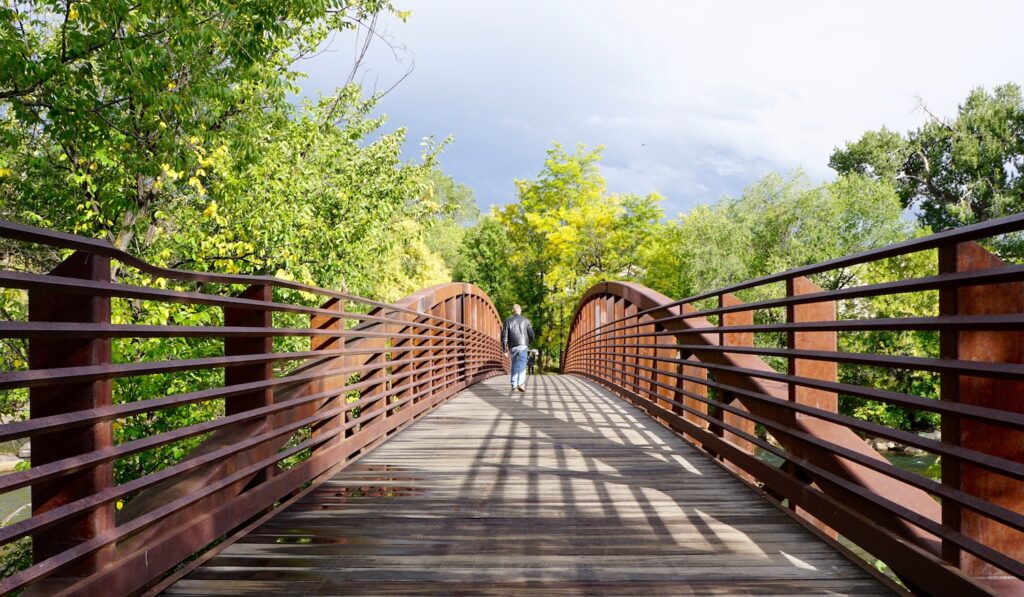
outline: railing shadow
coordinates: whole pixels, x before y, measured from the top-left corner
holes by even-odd
[[[763,503],[761,497],[645,415],[594,384],[575,377],[539,376],[530,378],[527,394],[509,393],[501,376],[477,385],[409,428],[400,443],[388,444],[366,462],[344,472],[210,562],[167,593],[186,594],[217,590],[266,570],[248,590],[267,593],[300,588],[309,594],[432,593],[456,587],[463,593],[532,590],[595,594],[644,588],[673,594],[706,593],[729,578],[729,586],[748,591],[782,577],[788,590],[818,590],[836,580],[836,562],[843,559],[783,513]],[[857,570],[845,576],[882,592],[866,574]]]

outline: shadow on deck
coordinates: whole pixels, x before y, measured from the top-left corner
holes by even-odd
[[[571,376],[533,377],[527,394],[508,392],[507,377],[494,378],[463,392],[187,575],[163,593],[167,595],[283,594],[296,595],[361,594],[708,594],[890,594],[887,587],[668,430],[594,384]]]

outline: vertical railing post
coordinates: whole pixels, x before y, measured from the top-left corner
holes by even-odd
[[[716,421],[722,421],[724,418],[724,410],[717,405],[713,403],[708,405],[708,414],[710,418],[708,422],[708,429],[713,433],[719,436],[723,436],[723,429]],[[720,329],[717,335],[718,339],[718,345],[723,348],[726,344],[726,334],[720,330],[726,323],[725,315],[719,312],[717,326]],[[732,398],[726,396],[724,392],[716,388],[708,393],[718,397],[716,402],[725,402]],[[717,302],[717,307],[720,308],[725,305],[725,297],[720,293],[716,298]],[[714,453],[717,459],[717,453]]]
[[[421,370],[422,364],[418,362],[405,366],[411,370],[409,376],[403,379],[402,383],[410,385],[409,393],[414,396],[419,392],[422,375]],[[418,349],[423,342],[417,338],[409,338],[407,341],[407,349],[404,353],[407,358],[414,359],[423,356],[423,351]],[[422,332],[419,326],[423,321],[422,316],[414,315],[410,314],[407,319],[408,325],[404,328],[406,334],[413,336],[418,335]],[[411,406],[420,401],[420,397],[413,397],[407,406]],[[420,310],[420,305],[411,305],[412,310]]]
[[[428,363],[432,370],[428,372],[428,376],[433,379],[430,384],[429,398],[431,405],[437,404],[438,397],[444,390],[446,370],[444,366],[446,359],[446,349],[448,334],[443,320],[445,313],[443,302],[431,306],[429,313],[433,316],[429,319],[429,324],[435,326],[440,329],[430,329],[428,335],[432,338],[428,342],[430,359]]]
[[[595,375],[606,379],[610,379],[610,377],[605,369],[605,358],[602,353],[606,350],[610,340],[610,335],[607,327],[603,327],[609,322],[611,310],[610,305],[612,300],[610,296],[601,296],[597,301],[597,307],[596,314],[597,324],[600,329],[598,334],[595,337],[596,342],[590,347],[590,358]]]
[[[577,342],[577,347],[574,352],[574,368],[581,369],[586,373],[593,374],[594,372],[592,364],[589,360],[588,355],[590,349],[583,346],[597,340],[596,329],[598,314],[598,300],[592,299],[585,308],[585,318],[586,323]]]
[[[359,347],[374,351],[369,354],[352,355],[350,363],[361,367],[359,383],[364,384],[359,391],[359,401],[365,401],[371,398],[371,401],[362,405],[359,410],[359,418],[364,419],[368,415],[386,407],[383,396],[386,390],[386,384],[387,378],[386,365],[388,358],[388,337],[365,336]],[[361,422],[355,430],[362,431],[368,426],[383,426],[385,415],[378,415],[368,422]],[[387,323],[376,323],[368,328],[374,332],[387,334],[391,326]],[[373,310],[372,315],[383,318],[391,319],[392,313],[386,309]],[[366,434],[373,437],[376,432],[370,431]]]
[[[583,345],[594,338],[594,317],[595,309],[594,302],[590,300],[581,310],[581,320],[583,324],[579,333],[576,341],[569,351],[571,355],[571,361],[567,359],[568,366],[575,371],[581,371],[584,373],[590,373],[590,367],[586,360]]]
[[[464,285],[464,291],[459,296],[459,320],[463,325],[460,329],[460,341],[461,351],[459,371],[461,380],[464,387],[470,383],[475,375],[475,366],[470,366],[469,355],[472,330],[476,329],[475,312],[475,298],[465,292],[469,285]]]
[[[244,307],[224,307],[224,325],[230,327],[249,327],[270,329],[273,325],[272,312],[269,308],[264,309]],[[270,334],[251,337],[226,337],[224,341],[224,353],[226,357],[250,355],[270,355],[273,351],[273,338]],[[272,380],[274,363],[268,362],[245,364],[225,367],[224,376],[225,386]],[[232,415],[271,405],[273,401],[273,391],[269,387],[226,397],[225,402],[225,415]],[[261,301],[267,303],[272,302],[272,287],[268,285],[252,285],[240,294],[239,298]],[[248,425],[254,426],[253,435],[270,429],[273,422],[271,417],[266,417]],[[275,467],[271,467],[252,481],[258,483],[273,475]]]
[[[612,371],[608,368],[608,357],[602,354],[613,349],[614,339],[614,333],[610,331],[613,326],[609,324],[614,320],[614,296],[605,296],[602,302],[603,311],[601,315],[602,324],[607,326],[602,329],[601,340],[599,347],[600,354],[598,363],[599,369],[599,375],[604,378],[610,380],[614,380],[615,376]]]
[[[1024,332],[1003,330],[970,331],[946,328],[940,334],[941,358],[1013,365],[1024,363]],[[942,483],[1014,512],[1024,509],[1024,482],[943,455],[942,460]],[[940,291],[940,316],[980,316],[1024,313],[1024,282],[958,287]],[[940,399],[1017,413],[1024,412],[1024,382],[1005,378],[942,374]],[[944,443],[1015,462],[1024,461],[1024,433],[1002,427],[945,415],[942,419],[942,439]],[[943,501],[942,524],[1016,560],[1024,560],[1024,533],[948,501]],[[974,241],[941,247],[939,253],[940,274],[1007,267],[1006,263]],[[949,542],[943,542],[943,557],[972,577],[996,582],[1006,576],[1003,572],[968,553],[961,553]],[[1013,593],[1021,588],[1013,585]]]
[[[945,244],[938,248],[938,274],[952,274],[958,272],[958,244]],[[959,358],[959,330],[943,328],[940,332],[940,359],[954,360]],[[960,442],[959,418],[954,415],[943,413],[940,420],[941,442],[950,446],[959,446]],[[961,469],[959,460],[948,456],[941,457],[941,482],[952,489],[959,489],[961,485],[960,477]],[[956,316],[959,312],[959,290],[955,287],[946,287],[939,290],[939,316]],[[958,374],[945,373],[940,376],[940,399],[949,402],[959,402],[960,383]],[[942,509],[942,525],[955,532],[960,532],[960,509],[957,503],[947,499],[941,499]],[[943,559],[954,566],[960,566],[960,551],[957,545],[943,538],[941,547]]]
[[[836,352],[837,348],[837,334],[833,331],[800,332],[790,330],[787,334],[787,349],[792,350],[806,350]],[[836,304],[834,300],[787,306],[787,322],[791,324],[805,322],[828,322],[836,320]],[[838,366],[835,361],[801,359],[791,357],[788,361],[788,375],[829,381],[837,381]],[[833,412],[838,412],[838,398],[835,392],[789,384],[789,397],[791,401]],[[818,292],[823,290],[804,276],[787,279],[787,297],[791,297]],[[798,414],[798,418],[802,418],[806,415]]]
[[[592,324],[591,328],[593,332],[586,343],[587,347],[581,350],[580,356],[585,364],[587,370],[591,375],[600,376],[600,371],[595,360],[595,353],[599,350],[603,342],[603,330],[598,329],[605,320],[604,308],[605,306],[605,301],[604,297],[599,296],[592,299],[592,312],[591,314]]]
[[[643,398],[651,398],[643,393],[648,385],[639,379],[643,374],[639,368],[642,351],[638,346],[643,340],[639,338],[629,339],[623,337],[621,351],[629,356],[619,356],[624,370],[628,371],[628,381],[636,385],[629,388]],[[624,313],[625,321],[619,324],[622,327],[634,326],[639,323],[636,316],[637,308],[632,302],[624,304]],[[623,336],[633,335],[642,333],[642,327],[632,327],[621,332]],[[633,362],[630,366],[626,362],[627,357]]]
[[[109,297],[72,294],[47,288],[29,290],[29,321],[107,324],[111,322],[111,301]],[[112,382],[108,380],[65,383],[31,388],[29,395],[31,419],[112,406]],[[111,338],[32,338],[29,343],[29,367],[33,369],[109,365],[112,359]],[[34,516],[86,497],[113,486],[113,463],[105,463],[34,484],[31,489],[32,511]],[[112,422],[105,421],[60,431],[35,435],[32,439],[31,463],[33,467],[90,453],[113,446]],[[32,533],[33,562],[38,563],[114,528],[113,506],[107,505]],[[108,283],[111,277],[110,258],[77,251],[55,268],[49,275]],[[109,561],[110,549],[104,549],[91,555],[74,569],[72,576],[88,575]]]
[[[444,353],[445,369],[445,383],[447,387],[444,394],[448,395],[456,389],[458,381],[458,356],[461,351],[461,335],[457,323],[457,312],[456,297],[452,297],[443,301],[443,316],[446,321],[443,325],[446,329],[447,343],[449,347]]]
[[[669,406],[660,400],[660,396],[656,391],[656,376],[654,372],[643,369],[643,367],[653,368],[651,358],[655,353],[655,349],[648,347],[637,347],[636,375],[651,379],[639,382],[642,389],[650,400],[663,408]],[[656,339],[653,335],[654,325],[645,323],[651,319],[649,315],[634,316],[633,321],[638,327],[630,331],[630,334],[644,334],[632,340],[633,344],[654,344]],[[631,305],[635,312],[636,305]]]
[[[606,369],[606,358],[603,354],[611,344],[613,335],[609,330],[608,323],[613,319],[612,315],[613,311],[613,297],[609,296],[604,296],[601,301],[601,309],[600,316],[601,324],[604,326],[601,331],[600,340],[595,350],[595,364],[597,368],[597,374],[606,379],[611,379],[610,373]]]
[[[586,315],[587,309],[585,304],[577,314],[572,333],[566,349],[562,354],[560,360],[560,373],[576,372],[579,370],[578,355],[578,344],[579,340],[586,331]]]
[[[492,343],[487,340],[488,332],[488,310],[482,298],[474,295],[473,306],[473,329],[475,332],[473,335],[480,344],[475,350],[485,353],[477,356],[478,359],[491,357],[490,351],[493,349]],[[487,374],[486,368],[488,367],[487,361],[478,361],[474,369],[476,376]]]
[[[603,315],[603,298],[599,297],[595,297],[588,308],[590,311],[590,322],[589,329],[591,332],[578,353],[578,359],[585,371],[592,375],[597,375],[598,373],[596,366],[593,360],[593,355],[601,340],[601,335],[597,329],[600,325]]]
[[[597,340],[596,329],[598,314],[597,299],[592,299],[585,308],[586,323],[577,342],[577,347],[574,352],[574,368],[581,369],[586,373],[593,374],[594,372],[592,365],[588,358],[589,348],[583,346]]]
[[[670,407],[670,405],[660,400],[660,395],[657,391],[658,386],[656,385],[657,377],[656,372],[643,369],[638,369],[639,374],[650,379],[650,381],[645,381],[644,385],[652,400],[655,400],[657,404],[663,408]],[[657,343],[657,336],[652,335],[656,332],[656,328],[653,324],[645,323],[637,330],[637,334],[642,332],[645,335],[637,339],[644,344],[652,345]],[[637,366],[654,369],[655,362],[652,357],[656,356],[656,349],[651,347],[645,347],[639,350],[641,357]],[[644,322],[648,322],[652,319],[650,315],[644,315],[637,319],[637,323]]]
[[[787,306],[786,313],[787,323],[818,322],[834,322],[837,315],[835,301],[821,301]],[[787,350],[837,351],[837,333],[833,331],[804,332],[788,330],[786,341]],[[834,382],[838,380],[838,364],[834,361],[802,359],[790,357],[787,366],[789,375]],[[837,393],[790,383],[788,388],[790,401],[832,412],[838,412],[838,398]],[[787,298],[819,292],[823,290],[806,277],[799,276],[787,279],[786,286]],[[836,533],[794,504],[791,509],[801,516],[811,521],[823,531],[835,537]],[[795,418],[816,421],[821,420],[798,412]]]
[[[481,350],[487,354],[484,355],[487,360],[480,363],[479,368],[480,372],[488,377],[492,376],[490,359],[497,359],[500,363],[500,349],[498,345],[497,337],[493,334],[494,318],[487,302],[481,297],[477,297],[477,326],[474,327],[480,332],[479,336],[482,343]]]
[[[677,375],[680,369],[679,364],[662,360],[675,358],[678,352],[674,346],[675,340],[672,335],[656,335],[654,343],[659,346],[653,352],[655,359],[652,366],[658,371],[653,377],[660,385],[656,385],[656,391],[661,398],[660,405],[670,411],[680,415],[685,411],[667,401],[676,399],[676,393],[674,387]],[[653,324],[651,328],[655,334],[664,333],[665,329]]]
[[[587,322],[589,310],[587,306],[583,306],[579,312],[567,350],[561,356],[562,361],[561,364],[562,372],[572,371],[574,372],[580,370],[579,355],[578,357],[580,339],[586,334],[589,329]]]
[[[590,321],[588,328],[591,332],[584,342],[587,346],[579,349],[577,358],[586,373],[593,375],[598,374],[590,357],[600,338],[597,328],[600,324],[601,318],[601,305],[603,301],[599,298],[593,298],[588,308]]]
[[[311,316],[310,327],[315,330],[319,330],[343,333],[346,327],[346,321],[344,317],[344,301],[333,297],[322,305],[320,309],[337,312],[337,316],[316,314]],[[344,425],[345,418],[344,414],[331,418],[314,427],[313,436],[339,432],[338,436],[326,443],[324,447],[331,446],[344,440],[345,434],[339,431]],[[311,350],[338,351],[345,350],[345,336],[312,335],[310,341]],[[325,391],[330,388],[339,388],[344,386],[347,381],[346,376],[333,376],[321,381],[319,389]],[[335,408],[343,404],[345,399],[343,395],[340,394],[327,399],[320,408],[324,410]],[[337,362],[346,363],[345,356],[335,358]]]
[[[753,324],[753,310],[724,312],[720,316],[720,326],[724,329],[734,326],[749,326]],[[733,346],[738,347],[752,347],[754,343],[754,332],[730,332],[726,331],[721,334],[720,342],[723,347]],[[755,432],[755,422],[738,414],[723,410],[721,417],[723,422],[749,435],[753,436]],[[751,441],[731,432],[723,430],[723,438],[746,452],[753,454],[755,447]],[[719,306],[723,308],[742,305],[743,301],[730,292],[719,296]],[[746,412],[745,406],[730,393],[723,393],[721,397],[721,401]],[[728,467],[739,475],[749,480],[754,480],[750,475],[731,463],[727,463]]]
[[[613,322],[611,327],[615,329],[620,327],[624,324],[623,320],[626,312],[624,299],[616,296],[612,298],[612,302],[613,308],[610,320]],[[610,350],[612,352],[621,353],[625,353],[625,339],[621,337],[626,333],[624,330],[616,330],[614,334],[613,344]],[[621,364],[621,370],[624,371],[628,370],[625,357],[619,356],[611,356],[609,365],[616,369],[620,369],[616,364]],[[612,371],[619,386],[626,388],[627,375],[623,372],[617,371]],[[627,380],[631,382],[635,380]]]
[[[397,392],[392,400],[398,402],[415,393],[415,365],[406,363],[394,367],[392,371],[393,385],[406,388]],[[393,354],[397,360],[407,360],[413,358],[413,352],[410,348],[415,344],[408,338],[395,338],[393,345],[395,350]],[[402,336],[414,334],[415,330],[408,324],[397,327],[397,334]],[[403,321],[411,321],[414,317],[405,313],[395,313],[395,317]],[[410,407],[410,404],[399,408]]]
[[[700,382],[681,379],[676,383],[680,383],[683,391],[706,398],[708,394],[708,387]],[[708,370],[697,365],[682,364],[681,370],[683,375],[706,380],[708,375]],[[708,405],[700,400],[684,395],[681,400],[685,405],[704,414],[708,414]],[[685,412],[684,419],[702,428],[708,428],[708,422],[696,414]],[[682,305],[681,314],[689,314],[698,311],[693,305],[687,303]],[[689,353],[684,356],[680,350],[679,356],[689,361],[694,360],[694,356]],[[677,340],[681,343],[685,343],[685,337],[677,336]]]
[[[718,402],[724,401],[725,397],[723,392],[717,388],[713,389],[708,388],[713,402],[708,404],[707,414],[709,415],[708,424],[708,430],[717,435],[722,436],[723,430],[717,422],[723,420],[723,410],[714,403],[716,396]],[[719,328],[718,337],[718,344],[720,347],[725,345],[725,336],[721,329],[725,322],[723,315],[719,312],[717,326]],[[723,305],[723,297],[720,293],[716,298],[718,308]],[[720,458],[716,452],[709,450],[716,458]]]
[[[597,371],[591,358],[591,356],[600,338],[597,328],[600,324],[601,320],[601,307],[602,301],[599,297],[591,300],[590,305],[587,307],[589,320],[587,330],[591,332],[583,343],[588,346],[582,347],[577,351],[577,361],[584,371],[592,375],[596,375]]]
[[[568,340],[566,344],[566,348],[559,356],[559,370],[562,374],[568,372],[568,368],[572,366],[572,354],[574,351],[575,343],[580,333],[581,327],[580,325],[584,317],[584,313],[582,310],[576,313],[570,326],[570,330]]]

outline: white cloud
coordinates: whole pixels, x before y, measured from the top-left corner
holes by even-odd
[[[582,0],[465,3],[454,0],[402,0],[401,7],[414,13],[407,25],[389,25],[389,34],[415,52],[416,72],[383,101],[393,124],[409,126],[410,137],[456,135],[443,161],[450,172],[476,188],[481,205],[514,199],[513,178],[533,175],[541,168],[544,152],[556,138],[570,147],[578,141],[606,145],[606,175],[615,190],[640,193],[658,189],[679,209],[737,192],[766,172],[802,168],[817,179],[831,176],[826,163],[833,148],[883,125],[903,131],[924,120],[916,105],[922,97],[934,112],[948,115],[975,85],[994,86],[1011,80],[1024,83],[1024,39],[1018,27],[1024,20],[1024,2],[976,1],[967,6],[951,2],[755,2],[686,3],[669,1],[621,2]],[[310,88],[330,88],[351,52],[326,53],[309,64]],[[380,45],[371,63],[383,87],[403,70]]]

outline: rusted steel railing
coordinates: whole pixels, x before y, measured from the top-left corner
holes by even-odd
[[[1024,586],[1024,335],[1024,266],[1005,263],[983,247],[984,241],[1008,242],[994,237],[1024,230],[1024,216],[1016,216],[933,235],[747,282],[676,301],[635,283],[609,282],[596,285],[585,294],[576,311],[562,363],[563,371],[593,379],[646,411],[830,535],[841,535],[885,562],[915,592],[940,595],[1019,594]],[[900,406],[912,412],[936,413],[941,420],[941,440],[838,413],[839,397]],[[864,353],[842,348],[854,335],[880,331],[932,335],[934,354]],[[941,456],[941,481],[898,468],[865,442],[866,435]],[[928,312],[890,318],[877,318],[866,301],[896,295],[920,299]],[[871,382],[871,371],[918,377],[937,391],[900,392]],[[896,271],[913,260],[931,264],[931,273],[908,279],[860,281],[866,271]],[[808,277],[833,287],[824,291]]]
[[[28,392],[30,419],[0,425],[0,441],[32,438],[31,469],[0,477],[0,493],[31,487],[32,517],[0,529],[0,545],[31,537],[33,566],[0,582],[0,594],[25,587],[33,594],[124,595],[145,587],[200,549],[293,500],[464,387],[506,371],[508,363],[499,350],[500,319],[488,296],[468,283],[439,285],[390,304],[269,277],[210,274],[157,268],[96,240],[0,221],[0,238],[7,239],[7,269],[0,271],[0,287],[14,290],[27,305],[27,319],[0,322],[0,337],[10,346],[27,345],[27,368],[0,372],[0,392]],[[115,443],[113,426],[179,406],[211,404],[218,415],[205,421]],[[153,340],[214,343],[214,357],[112,363],[112,343]],[[174,325],[171,313],[165,326],[111,321],[112,300],[201,309],[210,325]],[[115,484],[114,462],[190,439],[199,443],[186,457],[159,470]],[[179,376],[186,391],[125,397],[129,381],[156,375]],[[12,270],[18,255],[15,246],[66,257],[48,274]],[[204,388],[188,384],[188,375],[213,369],[223,371],[222,382]],[[132,285],[111,281],[111,262],[143,279],[149,276],[153,283]]]

